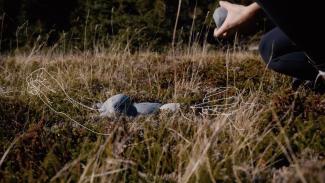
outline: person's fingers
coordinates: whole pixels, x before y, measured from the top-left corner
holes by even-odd
[[[223,33],[223,37],[227,37],[228,32],[224,32],[226,33]]]
[[[218,29],[216,27],[214,30],[213,36],[214,34],[214,37],[218,37],[217,32],[218,34]]]
[[[219,3],[221,7],[222,7],[228,10],[230,9],[232,4],[226,1],[220,1]]]
[[[219,36],[226,32],[228,31],[229,27],[226,23],[226,22],[219,28],[214,30],[214,36],[217,37],[221,37]]]
[[[215,29],[214,36],[216,37],[220,37],[220,35],[221,35],[226,31],[223,27],[225,26],[221,26],[219,29]]]

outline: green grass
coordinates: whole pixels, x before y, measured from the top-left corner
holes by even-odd
[[[211,50],[206,52],[198,48],[190,52],[184,51],[160,53],[145,51],[131,53],[121,50],[110,49],[93,53],[86,52],[66,54],[42,51],[30,55],[26,53],[18,53],[11,55],[3,55],[0,64],[0,158],[0,182],[173,182],[325,182],[325,97],[303,89],[295,92],[290,89],[290,79],[265,69],[265,65],[257,54],[242,51],[228,54]],[[175,114],[165,113],[132,119],[124,117],[113,118],[98,118],[98,113],[70,103],[60,86],[61,84],[67,95],[77,101],[88,106],[100,101],[104,101],[114,94],[123,93],[131,96],[133,100],[140,102],[153,101],[182,103],[182,110]],[[239,92],[229,94],[241,100],[234,108],[222,112],[231,115],[203,115],[189,107],[202,102],[205,95],[214,89],[227,86],[235,87]],[[46,87],[39,87],[43,93],[42,101],[38,96],[31,94],[26,79],[31,73],[39,68],[43,68],[51,74],[39,75]],[[96,131],[109,134],[108,136],[96,135],[68,119],[66,115],[88,127]],[[51,106],[57,111],[63,112],[67,115],[59,114],[52,110],[44,103],[45,99],[51,101]]]

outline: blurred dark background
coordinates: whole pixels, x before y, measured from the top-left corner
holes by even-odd
[[[0,37],[1,41],[0,50],[9,50],[22,47],[27,47],[41,41],[45,43],[49,46],[63,40],[76,47],[83,49],[97,42],[103,44],[107,44],[116,37],[124,37],[126,41],[132,39],[132,44],[136,47],[149,45],[152,46],[159,46],[171,43],[178,5],[178,0],[0,0]],[[209,40],[213,42],[213,38],[211,38],[211,24],[211,15],[213,11],[218,4],[218,0],[182,0],[181,14],[179,18],[177,40],[186,42],[190,39],[195,40],[199,42],[207,36]],[[248,0],[233,0],[232,2],[247,4],[252,2]],[[265,29],[264,19],[259,21],[258,29]],[[192,33],[190,34],[195,11],[196,17]]]

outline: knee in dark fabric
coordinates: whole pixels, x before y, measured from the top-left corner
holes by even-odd
[[[277,59],[272,58],[272,56],[273,48],[271,39],[267,38],[269,37],[268,34],[266,35],[264,35],[261,40],[259,46],[259,51],[261,56],[263,60],[267,65],[268,68],[270,69],[274,69],[273,66],[272,62],[275,62]]]

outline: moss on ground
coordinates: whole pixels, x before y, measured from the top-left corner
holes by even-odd
[[[0,182],[75,182],[79,181],[132,182],[232,182],[240,180],[244,182],[294,182],[304,180],[312,182],[322,182],[325,175],[325,96],[300,88],[297,93],[290,89],[290,79],[266,70],[265,66],[257,55],[249,53],[234,53],[229,57],[222,53],[209,53],[202,55],[193,55],[181,54],[174,56],[165,54],[149,53],[122,54],[109,52],[96,55],[60,55],[45,56],[41,54],[27,58],[22,55],[7,56],[0,64],[0,155],[2,156],[13,141],[17,140],[2,163],[0,169]],[[113,119],[96,117],[97,113],[69,103],[65,94],[49,76],[42,75],[55,92],[47,92],[46,96],[55,110],[63,112],[90,128],[97,131],[111,134],[106,137],[96,135],[77,125],[67,118],[54,112],[37,97],[29,94],[27,88],[26,78],[33,70],[44,68],[62,84],[70,97],[88,106],[104,100],[117,93],[124,93],[129,95],[136,101],[180,102],[184,105],[182,111],[176,114],[161,113],[157,115],[132,119],[124,117]],[[201,102],[208,91],[227,85],[237,87],[244,102],[233,115],[226,118],[222,116],[203,116],[197,111],[192,111],[189,106]]]

